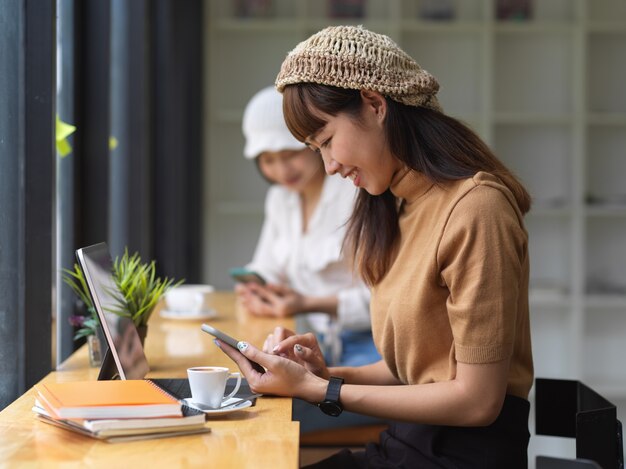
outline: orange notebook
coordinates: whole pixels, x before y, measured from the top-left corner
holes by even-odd
[[[119,418],[182,417],[182,406],[177,400],[147,380],[114,380],[112,381],[89,381],[54,383],[42,383],[34,385],[43,406],[54,416],[61,418],[97,419],[102,418]]]

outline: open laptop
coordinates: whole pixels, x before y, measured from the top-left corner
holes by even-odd
[[[149,370],[149,366],[138,332],[132,320],[115,313],[120,307],[123,296],[113,277],[113,264],[108,247],[104,242],[76,250],[76,257],[83,273],[107,343],[108,349],[104,357],[98,380],[125,379],[144,379]],[[192,396],[187,378],[150,379],[149,380],[179,400]],[[241,386],[235,397],[244,396],[252,394],[246,381],[242,380]],[[227,383],[226,393],[234,386],[234,382]]]

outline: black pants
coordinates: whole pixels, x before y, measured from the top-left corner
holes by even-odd
[[[308,467],[329,469],[338,468],[372,469],[395,468],[446,469],[527,469],[527,449],[530,436],[528,429],[529,401],[507,394],[501,413],[494,423],[486,427],[456,427],[400,423],[392,423],[387,431],[382,432],[380,444],[368,444],[365,451],[354,453],[348,450],[343,450],[337,454]]]

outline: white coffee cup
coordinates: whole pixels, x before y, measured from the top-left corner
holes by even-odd
[[[228,368],[224,367],[204,366],[192,367],[187,370],[192,396],[192,402],[214,409],[218,409],[222,406],[223,402],[235,395],[239,389],[241,382],[241,373],[230,373]],[[237,381],[232,392],[225,396],[224,394],[227,380],[232,377],[236,377]]]
[[[165,294],[165,301],[167,310],[172,312],[189,313],[200,313],[211,309],[211,296],[214,291],[214,287],[207,285],[181,285],[177,287],[169,289]]]

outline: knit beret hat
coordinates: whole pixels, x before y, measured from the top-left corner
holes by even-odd
[[[376,91],[400,103],[442,111],[436,96],[439,86],[434,76],[423,69],[391,39],[385,35],[374,33],[359,26],[335,26],[325,28],[299,44],[288,54],[282,65],[274,85],[281,93],[287,85],[301,83],[314,83],[348,89],[366,89]]]

